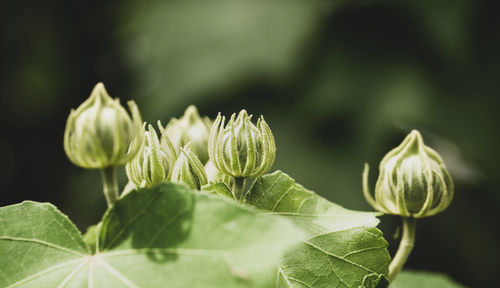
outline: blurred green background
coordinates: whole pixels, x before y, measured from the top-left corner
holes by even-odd
[[[244,108],[252,114],[264,114],[276,137],[278,150],[274,168],[284,170],[302,184],[329,199],[351,209],[370,210],[361,193],[361,173],[364,161],[372,165],[371,182],[375,182],[378,163],[385,153],[398,144],[412,128],[420,129],[427,143],[442,154],[456,182],[456,198],[443,214],[419,222],[416,247],[407,264],[409,268],[444,272],[463,284],[473,287],[494,287],[497,270],[500,266],[500,227],[497,221],[500,202],[498,172],[500,137],[499,128],[500,6],[497,1],[322,1],[318,0],[106,1],[32,1],[3,1],[0,5],[1,42],[0,89],[1,124],[0,206],[11,204],[27,199],[54,203],[82,229],[99,221],[105,209],[99,173],[74,167],[65,157],[62,142],[65,121],[71,108],[76,108],[89,94],[98,81],[104,82],[111,96],[136,100],[146,121],[160,120],[165,124],[172,117],[178,117],[189,104],[196,104],[203,115],[214,117],[219,110],[226,115]],[[399,223],[397,217],[383,216],[381,225],[393,254],[397,244],[393,237]]]

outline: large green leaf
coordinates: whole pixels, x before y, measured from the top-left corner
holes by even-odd
[[[67,282],[75,272],[84,267],[89,255],[89,250],[76,227],[52,205],[27,201],[20,204],[0,208],[0,287],[56,287]]]
[[[246,198],[247,202],[261,209],[268,210],[268,214],[285,216],[294,222],[308,234],[308,239],[287,252],[278,265],[277,287],[357,287],[363,285],[363,279],[377,274],[387,275],[390,258],[387,248],[387,244],[380,230],[375,227],[379,222],[374,213],[363,212],[348,210],[321,197],[309,190],[298,184],[290,177],[281,171],[259,177],[253,184]]]
[[[78,229],[51,204],[30,202],[0,208],[0,287],[107,287],[268,287],[275,284],[275,262],[283,250],[303,236],[291,223],[278,217],[266,216],[221,197],[203,194],[175,184],[162,184],[155,189],[134,191],[121,199],[105,214],[98,229],[95,254],[91,253]],[[93,242],[86,238],[88,244]]]
[[[455,282],[449,277],[446,275],[438,273],[419,271],[413,271],[405,270],[398,274],[397,276],[391,284],[389,288],[461,288],[466,287]]]

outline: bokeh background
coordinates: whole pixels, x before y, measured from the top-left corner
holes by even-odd
[[[420,129],[427,143],[442,154],[456,182],[456,196],[448,210],[438,216],[419,221],[416,247],[407,264],[409,268],[432,270],[446,273],[459,282],[472,287],[494,287],[500,264],[500,226],[497,221],[500,202],[498,167],[500,156],[499,114],[500,80],[500,7],[497,1],[470,0],[418,1],[243,0],[121,1],[21,1],[0,2],[0,109],[0,205],[13,204],[27,199],[54,203],[75,222],[82,231],[99,220],[105,209],[99,173],[74,167],[65,157],[62,142],[65,121],[71,108],[76,108],[89,94],[98,81],[104,82],[111,96],[136,100],[145,120],[153,122],[180,116],[189,104],[196,104],[202,114],[214,117],[218,111],[228,115],[245,107],[251,114],[264,114],[276,136],[278,151],[274,168],[284,170],[300,183],[329,199],[351,209],[370,210],[361,194],[361,173],[364,161],[372,165],[371,182],[375,182],[378,162],[388,150],[396,146],[412,128]],[[392,239],[399,223],[397,217],[383,216],[381,225],[393,253],[398,242]]]

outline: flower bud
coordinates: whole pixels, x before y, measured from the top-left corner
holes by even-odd
[[[120,104],[119,99],[113,99],[109,96],[102,83],[98,83],[93,90],[89,98],[79,106],[76,110],[72,110],[67,120],[64,137],[64,149],[69,159],[76,165],[86,168],[104,168],[112,166],[123,165],[132,159],[138,151],[143,141],[143,129],[141,117],[138,109],[134,101],[128,102],[132,117],[127,112]]]
[[[186,109],[184,114],[180,119],[172,118],[165,128],[166,133],[171,140],[177,153],[180,153],[180,149],[190,142],[191,144],[192,150],[199,158],[202,163],[205,165],[209,158],[208,153],[208,139],[212,122],[208,117],[202,117],[200,116],[196,107],[192,105]]]
[[[171,181],[174,182],[183,183],[190,187],[194,189],[200,190],[202,186],[207,184],[208,182],[206,174],[203,165],[198,158],[192,151],[189,142],[185,147],[181,148],[181,152],[176,162],[174,167]]]
[[[251,121],[252,115],[248,116],[246,111],[243,109],[235,120],[235,113],[231,117],[226,127],[224,127],[225,118],[219,114],[212,127],[209,139],[209,155],[216,168],[228,175],[241,178],[248,177],[256,177],[261,175],[268,171],[274,162],[276,150],[273,134],[262,116],[258,120],[255,126]]]
[[[204,167],[207,177],[209,183],[221,183],[219,182],[225,183],[228,187],[232,187],[234,182],[234,177],[231,176],[223,173],[218,170],[215,166],[211,160],[210,159]]]
[[[434,215],[444,210],[451,202],[454,191],[453,182],[441,158],[436,151],[425,145],[419,131],[413,130],[398,147],[387,153],[380,163],[379,174],[375,189],[375,201],[368,191],[368,165],[365,165],[363,176],[365,198],[375,209],[388,214],[394,214],[409,217],[420,218]]]
[[[147,188],[155,186],[160,183],[169,180],[177,157],[174,149],[167,136],[163,139],[164,145],[160,144],[160,141],[156,132],[152,125],[148,125],[148,131],[144,131],[145,139],[137,155],[131,161],[126,164],[126,172],[129,179],[132,182],[138,187],[143,188]]]

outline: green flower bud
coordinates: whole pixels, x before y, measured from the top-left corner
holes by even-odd
[[[209,139],[209,150],[210,158],[218,169],[222,172],[228,175],[239,178],[250,177],[256,177],[261,175],[268,171],[274,162],[276,150],[273,134],[262,116],[258,120],[255,126],[251,121],[252,115],[248,116],[246,111],[242,109],[235,121],[235,114],[232,115],[226,127],[224,127],[225,118],[219,114],[212,127]]]
[[[199,158],[202,163],[205,165],[209,158],[208,151],[208,139],[212,122],[208,117],[202,117],[200,116],[196,107],[192,105],[186,109],[184,114],[180,119],[172,118],[165,128],[166,132],[178,154],[180,153],[180,149],[190,142],[191,144],[192,150]]]
[[[436,151],[425,145],[419,131],[413,130],[398,147],[387,153],[380,163],[379,174],[375,189],[375,201],[368,190],[368,165],[365,165],[363,176],[365,198],[375,209],[388,214],[394,214],[409,217],[420,218],[434,215],[444,210],[452,200],[454,191],[453,182],[441,158]]]
[[[148,188],[169,180],[177,157],[175,150],[166,135],[162,135],[164,145],[160,144],[160,141],[156,132],[152,125],[148,125],[148,131],[144,131],[145,139],[137,155],[131,161],[126,164],[126,172],[129,179],[132,182],[138,187],[143,188]]]
[[[181,148],[181,152],[176,162],[174,167],[171,181],[174,182],[183,183],[190,187],[194,189],[200,190],[202,186],[207,184],[208,182],[206,174],[203,165],[198,158],[193,152],[190,146],[190,142],[183,148]]]
[[[102,83],[98,83],[93,90],[89,98],[76,109],[71,111],[67,120],[64,137],[64,148],[68,157],[74,164],[82,167],[95,169],[100,168],[104,168],[112,166],[123,165],[132,159],[138,151],[143,141],[143,129],[141,117],[138,109],[134,101],[128,102],[132,117],[127,112],[120,104],[119,99],[113,99],[109,96]]]
[[[231,176],[223,173],[218,170],[215,166],[211,160],[209,160],[205,166],[205,170],[207,177],[209,183],[221,183],[219,182],[225,183],[228,187],[232,187],[234,183],[234,177]]]

